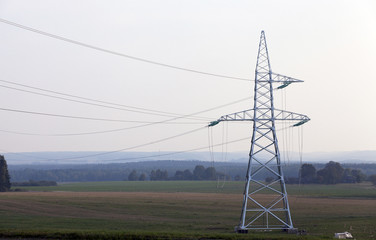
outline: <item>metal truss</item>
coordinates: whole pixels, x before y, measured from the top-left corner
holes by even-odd
[[[276,109],[274,109],[274,119],[272,119],[272,117],[269,113],[268,109],[262,108],[260,108],[256,110],[259,112],[259,116],[256,112],[256,117],[255,114],[255,110],[253,109],[246,110],[226,115],[222,116],[217,120],[210,123],[211,127],[217,124],[222,121],[265,121],[282,120],[299,121],[298,123],[302,122],[306,122],[310,120],[306,115],[296,113],[288,111]]]
[[[217,120],[212,122],[207,126],[212,127],[223,121],[253,121],[253,131],[246,178],[242,211],[239,225],[236,228],[238,232],[245,232],[252,229],[261,229],[266,230],[279,229],[290,230],[294,229],[291,217],[286,188],[281,163],[280,155],[276,133],[275,121],[297,121],[293,126],[299,126],[311,120],[305,115],[274,108],[273,95],[273,83],[280,84],[276,89],[282,89],[293,83],[304,81],[271,72],[270,64],[264,31],[262,31],[260,39],[255,76],[254,99],[254,108],[222,116]],[[270,181],[265,181],[266,175]]]

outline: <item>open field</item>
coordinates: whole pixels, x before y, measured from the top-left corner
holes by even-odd
[[[145,181],[141,182],[123,181],[107,181],[105,182],[80,182],[59,184],[58,186],[46,187],[16,187],[20,189],[31,191],[62,191],[85,192],[184,192],[207,193],[225,193],[242,194],[244,189],[244,182],[240,181],[214,182],[216,181],[161,181]],[[369,183],[363,183],[359,184],[348,184],[326,185],[309,184],[307,185],[299,185],[295,184],[291,185],[287,185],[287,190],[289,195],[316,197],[332,197],[355,198],[371,198],[376,199],[376,188]]]
[[[138,239],[145,238],[196,239],[200,237],[222,239],[331,239],[335,232],[349,231],[359,240],[376,238],[376,189],[368,184],[356,185],[318,186],[288,186],[290,204],[294,225],[299,228],[307,230],[309,236],[301,237],[281,234],[277,232],[242,235],[232,233],[234,226],[238,224],[241,208],[243,183],[231,182],[226,183],[224,189],[216,189],[216,182],[100,182],[96,183],[78,183],[66,184],[36,192],[9,192],[0,194],[0,235],[5,236],[48,236],[52,238],[70,237],[101,238],[115,239],[119,238]],[[30,187],[29,190],[43,190]],[[353,192],[355,197],[350,196]]]

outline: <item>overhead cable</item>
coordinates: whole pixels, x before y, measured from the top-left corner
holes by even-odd
[[[17,131],[4,130],[0,130],[2,132],[25,135],[44,136],[69,136],[88,135],[108,133],[127,130],[145,127],[158,124],[172,123],[173,124],[200,124],[196,122],[171,122],[171,121],[177,120],[183,118],[207,112],[220,108],[235,104],[249,99],[251,98],[245,98],[230,103],[211,108],[198,112],[181,116],[182,117],[177,117],[161,121],[153,122],[144,122],[138,121],[138,123],[142,123],[144,124],[128,127],[109,130],[89,132],[78,133],[56,134],[46,134],[32,133],[28,133]],[[71,116],[54,114],[46,113],[40,113],[20,110],[0,108],[0,110],[15,112],[34,114],[39,115],[43,115],[59,117],[74,118],[79,119],[98,120],[102,119],[89,118],[85,117]],[[128,121],[126,120],[117,120],[120,121]],[[116,119],[111,121],[117,121]],[[137,121],[131,121],[134,123]]]
[[[148,158],[166,156],[196,151],[200,150],[207,149],[207,146],[203,147],[195,148],[192,149],[180,151],[172,152],[161,154],[152,155],[140,157],[127,158],[109,159],[103,161],[107,162],[114,161],[135,160]],[[110,152],[105,152],[104,154],[100,153],[96,154],[70,158],[54,159],[48,159],[44,158],[44,159],[52,161],[65,160],[72,160],[82,158],[95,156],[102,155],[110,153],[114,153],[132,149],[137,148],[142,146],[150,145],[150,143],[144,144],[127,148],[125,148],[122,150],[117,150]],[[158,140],[151,142],[151,143],[155,143],[163,141],[174,138],[178,136],[182,136],[191,133],[198,131],[202,129],[206,128],[205,126],[204,128],[200,128],[189,131],[181,134]],[[221,146],[225,144],[227,144],[226,145],[246,140],[249,140],[249,137],[239,139],[230,141],[226,141],[225,143],[220,143],[210,146],[213,147]],[[9,154],[16,154],[23,155],[18,153],[9,152],[5,150],[0,150]],[[291,126],[276,130],[278,131],[282,131],[289,128],[293,128]]]
[[[118,122],[137,123],[144,123],[149,124],[162,123],[162,122],[163,121],[155,122],[138,121],[130,120],[112,119],[100,118],[84,117],[80,116],[64,115],[38,112],[21,110],[16,109],[2,108],[0,107],[1,112],[2,111],[7,111],[19,113],[28,114],[38,115],[54,117],[69,118],[75,119],[90,120],[99,121]],[[165,121],[163,123],[174,124],[201,124],[203,123],[192,122],[186,123],[188,122],[175,122]]]
[[[159,157],[173,155],[179,154],[196,151],[200,150],[207,149],[207,146],[203,147],[200,147],[187,150],[173,152],[161,154],[152,155],[140,157],[124,158],[112,159],[104,160],[105,162],[116,161],[132,160],[136,160],[148,158]],[[245,137],[247,138],[243,138],[227,142],[228,143],[219,143],[211,146],[214,147],[220,146],[224,144],[229,144],[238,142],[246,140],[249,140],[249,137]]]
[[[113,103],[104,101],[87,98],[59,92],[34,87],[26,85],[0,79],[0,82],[4,82],[10,84],[16,85],[29,88],[61,95],[81,99],[86,100],[94,102],[103,103],[99,104],[87,102],[61,97],[36,92],[22,89],[3,85],[0,85],[1,87],[13,90],[25,92],[38,95],[69,101],[78,103],[91,105],[101,107],[114,109],[118,110],[127,111],[146,114],[152,115],[163,116],[171,117],[182,116],[181,114],[172,113],[142,108],[120,104]],[[194,120],[206,120],[209,118],[199,117],[193,117],[186,117]],[[112,107],[117,105],[123,108],[116,107]],[[131,109],[125,109],[127,108],[133,108]],[[136,108],[138,110],[132,110]],[[113,105],[114,106],[110,106],[106,105]]]
[[[105,155],[120,152],[130,150],[146,146],[151,145],[162,142],[172,139],[180,137],[186,135],[205,129],[207,127],[201,127],[196,129],[195,129],[185,132],[175,135],[157,140],[142,144],[137,145],[130,147],[120,149],[107,152],[101,152],[99,153],[82,156],[73,157],[56,159],[51,159],[49,160],[56,161],[67,160],[80,159],[89,157],[93,157]]]
[[[187,150],[172,152],[152,155],[140,157],[124,158],[111,159],[103,160],[105,162],[121,161],[128,160],[135,160],[149,158],[166,156],[179,154],[196,151],[200,150],[207,149],[207,146],[203,147],[200,147]],[[53,159],[45,159],[50,161],[54,161],[71,160],[82,158],[89,157],[89,156],[86,156],[82,157],[69,158]],[[227,144],[229,144],[234,143],[250,139],[247,137],[227,142]],[[9,154],[14,154],[25,155],[23,154],[22,154],[10,152],[3,150],[3,151],[8,153]],[[183,134],[181,135],[189,134],[187,133],[198,131],[196,130],[201,130],[202,128],[194,130]],[[220,146],[225,143],[219,143],[212,146],[215,147]],[[92,156],[96,156],[100,155],[100,153],[95,155],[94,154],[90,156]],[[129,148],[128,149],[139,147],[137,146]],[[166,138],[166,139],[170,139],[174,137],[168,137],[170,138]],[[120,151],[113,151],[114,153]]]
[[[245,78],[236,77],[201,71],[193,69],[182,67],[176,66],[155,61],[143,58],[137,57],[122,53],[106,49],[92,45],[81,42],[71,39],[57,35],[46,32],[33,28],[13,22],[7,20],[0,17],[0,22],[19,28],[25,30],[40,34],[48,37],[56,39],[73,44],[92,49],[110,54],[119,56],[134,60],[151,64],[168,68],[189,72],[192,72],[198,74],[206,75],[223,78],[245,81],[252,81],[251,79]]]

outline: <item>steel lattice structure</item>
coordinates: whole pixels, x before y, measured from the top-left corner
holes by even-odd
[[[236,227],[236,231],[244,233],[252,229],[262,229],[266,230],[277,229],[292,230],[294,229],[292,221],[281,163],[280,155],[276,133],[275,121],[297,121],[293,126],[298,126],[303,124],[310,120],[307,116],[292,112],[275,109],[273,99],[273,83],[279,84],[278,89],[286,87],[292,83],[304,81],[271,72],[271,70],[266,41],[264,32],[262,30],[260,40],[255,75],[254,98],[254,108],[247,110],[222,116],[217,120],[212,122],[207,126],[211,127],[223,121],[253,121],[253,131],[247,172],[242,211],[239,225]],[[265,176],[269,176],[270,182],[264,181]]]

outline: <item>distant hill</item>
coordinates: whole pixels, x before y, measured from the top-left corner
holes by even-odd
[[[109,154],[105,152],[27,152],[25,153],[7,153],[3,154],[10,165],[29,164],[46,164],[50,165],[63,164],[96,164],[119,163],[162,160],[189,161],[196,160],[198,161],[231,162],[248,163],[248,152],[231,152],[226,155],[215,151],[211,156],[210,152],[183,152],[179,153],[173,152],[117,152]],[[302,162],[319,163],[325,163],[330,161],[334,161],[342,163],[376,163],[376,151],[349,151],[347,152],[316,152],[303,154]],[[294,152],[288,154],[281,151],[282,162],[292,163],[295,162],[300,162],[299,154]]]
[[[181,161],[182,160],[191,160],[223,162],[223,161],[236,162],[247,162],[247,153],[236,152],[227,154],[227,161],[224,157],[224,154],[220,153],[213,153],[213,157],[209,152],[190,152],[186,153],[166,152],[117,152],[113,153],[103,152],[96,152],[32,152],[10,153],[6,153],[4,154],[8,164],[16,165],[21,164],[95,164],[99,163],[103,164],[112,163],[122,163],[146,161],[167,160]]]

